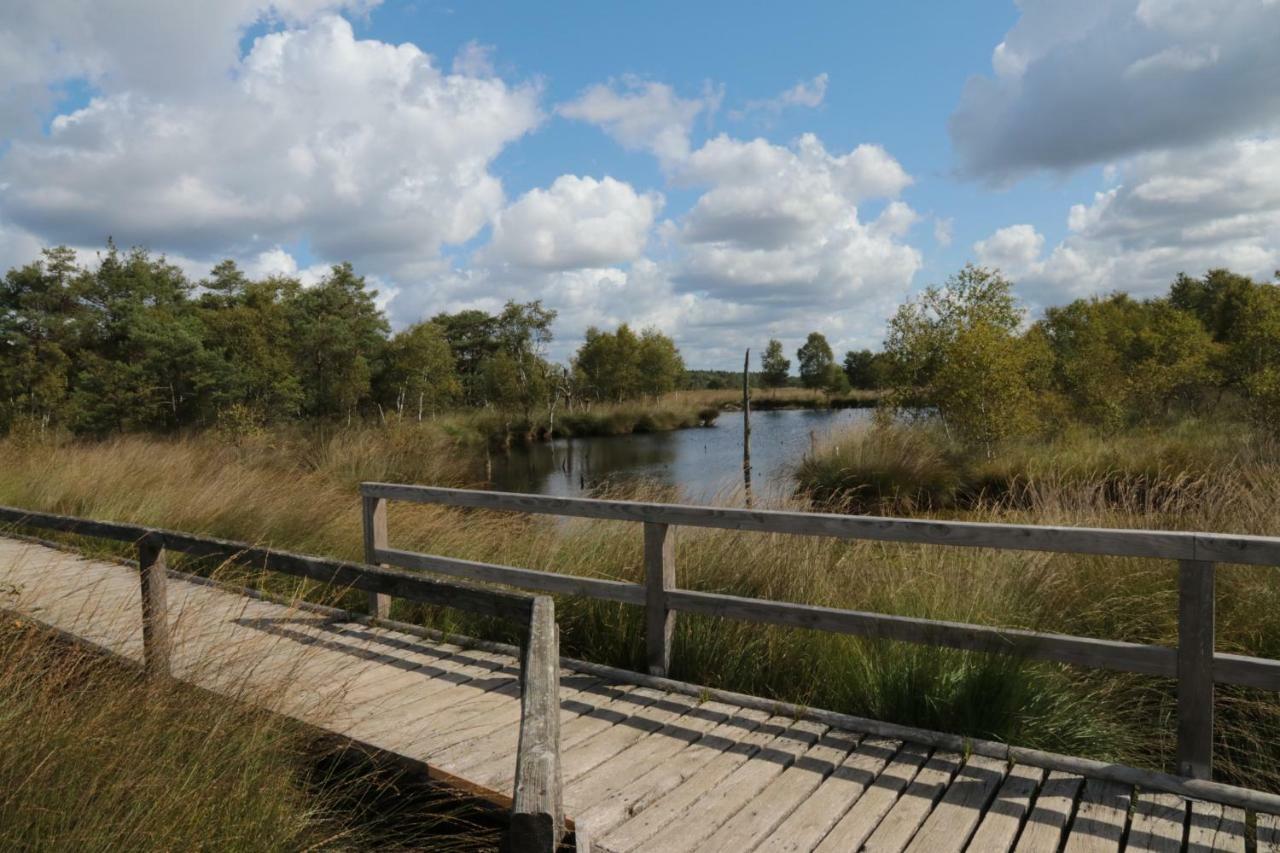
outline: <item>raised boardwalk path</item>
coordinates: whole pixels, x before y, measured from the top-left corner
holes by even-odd
[[[564,661],[559,672],[559,762],[564,811],[579,848],[606,851],[893,850],[1201,850],[1280,851],[1280,797],[1187,780],[1194,792],[1224,796],[1189,797],[1177,779],[1137,771],[1026,751],[1000,756],[958,748],[953,738],[820,712],[804,715],[765,702]],[[522,717],[521,661],[513,654],[429,638],[346,614],[289,606],[171,573],[166,580],[167,667],[173,676],[214,691],[240,697],[424,766],[436,777],[500,801],[512,795]],[[0,537],[0,595],[5,607],[132,660],[144,660],[138,568],[83,557],[30,541]]]

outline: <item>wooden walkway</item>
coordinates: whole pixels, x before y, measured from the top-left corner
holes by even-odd
[[[1280,817],[1023,764],[955,753],[718,701],[707,701],[567,668],[561,671],[561,739],[565,811],[574,826],[579,850],[738,851],[1180,850],[1280,851]],[[251,598],[226,589],[170,577],[168,595],[173,639],[172,670],[177,677],[225,694],[244,698],[374,747],[422,761],[438,776],[497,799],[511,795],[520,709],[519,666],[515,658]],[[137,570],[22,541],[0,538],[0,604],[128,658],[142,660],[142,639]]]

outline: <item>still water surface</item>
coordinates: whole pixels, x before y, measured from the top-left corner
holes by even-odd
[[[493,456],[492,487],[499,490],[565,496],[584,496],[600,485],[646,479],[680,490],[682,499],[700,503],[741,488],[743,420],[740,412],[723,412],[714,427],[612,437],[560,439]],[[790,471],[810,446],[811,433],[820,438],[829,429],[870,419],[872,409],[848,409],[840,410],[786,410],[753,412],[751,420],[752,487],[759,495],[791,490]]]

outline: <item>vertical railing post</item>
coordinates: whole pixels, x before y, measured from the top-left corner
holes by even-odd
[[[1214,562],[1184,560],[1179,563],[1179,603],[1177,665],[1177,762],[1179,775],[1197,779],[1212,779],[1214,681],[1213,670],[1215,615]]]
[[[171,649],[167,611],[167,573],[162,540],[148,534],[138,541],[137,548],[140,579],[144,663],[144,670],[149,678],[167,678],[170,674],[170,655]]]
[[[560,753],[559,647],[553,600],[547,596],[537,596],[532,603],[530,622],[521,660],[521,713],[510,831],[503,848],[511,853],[550,853],[558,847],[565,830]]]
[[[667,592],[676,588],[676,573],[674,547],[674,529],[664,523],[644,522],[644,544],[646,611],[646,645],[648,669],[651,675],[666,677],[670,672],[671,649],[676,613],[667,606]]]
[[[362,495],[362,523],[364,540],[365,562],[369,564],[377,564],[376,549],[384,549],[388,547],[387,517],[387,502],[385,498]],[[390,611],[390,596],[382,593],[369,592],[369,613],[376,618],[388,619]]]

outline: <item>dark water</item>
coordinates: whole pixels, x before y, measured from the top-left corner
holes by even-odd
[[[742,413],[724,412],[713,427],[670,432],[611,437],[559,439],[493,456],[492,487],[499,490],[565,496],[581,496],[601,485],[644,479],[679,489],[683,498],[697,503],[742,487]],[[830,429],[867,420],[871,415],[872,409],[792,410],[754,412],[751,417],[752,488],[762,494],[791,489],[790,470],[809,448],[811,432],[820,437]]]

